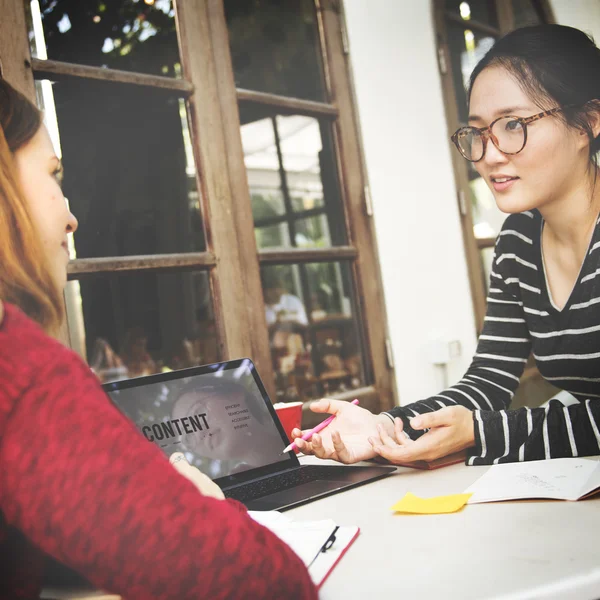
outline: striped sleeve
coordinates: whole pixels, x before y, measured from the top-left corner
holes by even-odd
[[[526,408],[508,411],[474,411],[475,432],[476,446],[468,452],[467,465],[485,465],[512,462],[567,457],[588,456],[600,453],[600,399],[588,399],[583,402],[565,407],[559,400],[551,400],[547,406],[538,408]]]
[[[483,330],[479,338],[477,350],[469,369],[458,383],[436,395],[403,407],[396,407],[387,413],[394,417],[400,417],[409,436],[415,440],[424,432],[412,430],[408,421],[418,414],[435,411],[447,406],[460,405],[481,413],[500,411],[508,407],[514,395],[531,349],[531,342],[526,322],[519,288],[507,281],[510,263],[519,259],[515,254],[503,252],[501,238],[499,238],[492,267],[486,315]],[[478,443],[477,451],[481,451],[481,445],[485,444],[485,432]],[[532,263],[528,268],[537,269]]]

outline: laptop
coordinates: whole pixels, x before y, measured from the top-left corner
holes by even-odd
[[[376,466],[356,466],[302,465],[293,451],[282,454],[289,441],[252,361],[246,358],[104,384],[104,389],[118,409],[131,419],[148,441],[160,447],[167,456],[181,451],[189,462],[216,482],[227,497],[236,499],[252,510],[284,510],[385,477],[396,471],[396,467]]]

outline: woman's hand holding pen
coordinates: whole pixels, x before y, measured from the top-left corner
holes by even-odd
[[[343,463],[348,464],[373,458],[377,456],[372,446],[369,442],[369,437],[379,437],[378,423],[387,429],[388,433],[392,435],[392,421],[384,415],[375,415],[365,409],[348,402],[326,399],[322,399],[311,404],[311,410],[318,413],[328,413],[336,416],[333,422],[319,433],[314,434],[309,441],[300,440],[303,432],[299,429],[292,430],[292,441],[296,442],[298,449],[305,454],[313,454],[320,458],[336,460]]]
[[[411,419],[410,424],[414,430],[430,429],[418,439],[414,441],[406,437],[403,433],[402,421],[397,417],[394,421],[394,431],[391,436],[385,428],[380,428],[376,436],[372,436],[369,440],[375,453],[395,464],[404,465],[419,461],[431,461],[465,449],[474,445],[474,424],[472,411],[462,406],[449,406],[434,412],[423,414]]]

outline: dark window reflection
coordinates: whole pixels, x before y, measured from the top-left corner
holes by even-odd
[[[52,84],[65,172],[64,189],[72,210],[79,220],[79,228],[75,235],[75,247],[78,258],[137,255],[202,251],[205,247],[194,165],[183,100],[158,90],[150,90],[128,85],[96,81],[67,80]],[[48,101],[47,93],[41,101]]]
[[[319,45],[319,37],[314,0],[224,0],[231,52],[236,87],[257,91],[325,102],[326,96],[323,78]]]
[[[71,336],[73,345],[85,348],[90,365],[102,381],[133,377],[219,361],[219,354],[208,274],[204,272],[168,273],[146,273],[142,272],[92,276],[77,282],[70,282],[68,286],[79,286],[84,328],[79,331],[71,329]],[[73,289],[67,289],[67,297],[73,297]],[[75,320],[72,313],[70,323]]]
[[[333,262],[262,267],[261,274],[272,359],[276,378],[277,399],[281,401],[308,400],[361,387],[366,383],[357,313],[351,269],[347,263]]]
[[[159,75],[180,77],[179,56],[175,25],[175,14],[172,0],[33,0],[30,19],[32,29],[30,37],[33,56],[74,63]]]
[[[241,133],[252,205],[258,248],[279,247],[326,247],[345,244],[347,240],[334,152],[331,123],[310,117],[297,115],[291,116],[272,115],[264,116],[264,110],[244,104],[240,108],[242,123]]]
[[[531,0],[512,0],[512,5],[514,17],[514,27],[517,28],[527,26],[540,24],[544,22],[544,17],[539,5],[539,2],[534,2]]]
[[[487,34],[482,34],[473,30],[465,29],[459,25],[448,23],[447,27],[450,58],[452,66],[452,72],[460,122],[466,125],[468,118],[467,90],[471,73],[479,61],[494,44],[495,39]]]
[[[497,13],[495,5],[495,0],[472,0],[468,2],[461,0],[446,0],[446,10],[450,12],[466,21],[473,20],[494,27],[498,27],[498,22]]]

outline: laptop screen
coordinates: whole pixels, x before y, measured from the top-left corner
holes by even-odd
[[[234,361],[108,384],[103,386],[116,406],[134,422],[148,441],[156,444],[169,456],[176,451],[184,453],[189,462],[214,480],[287,460],[289,456],[280,454],[288,442],[277,426],[269,399],[263,391],[251,360],[243,359]]]

